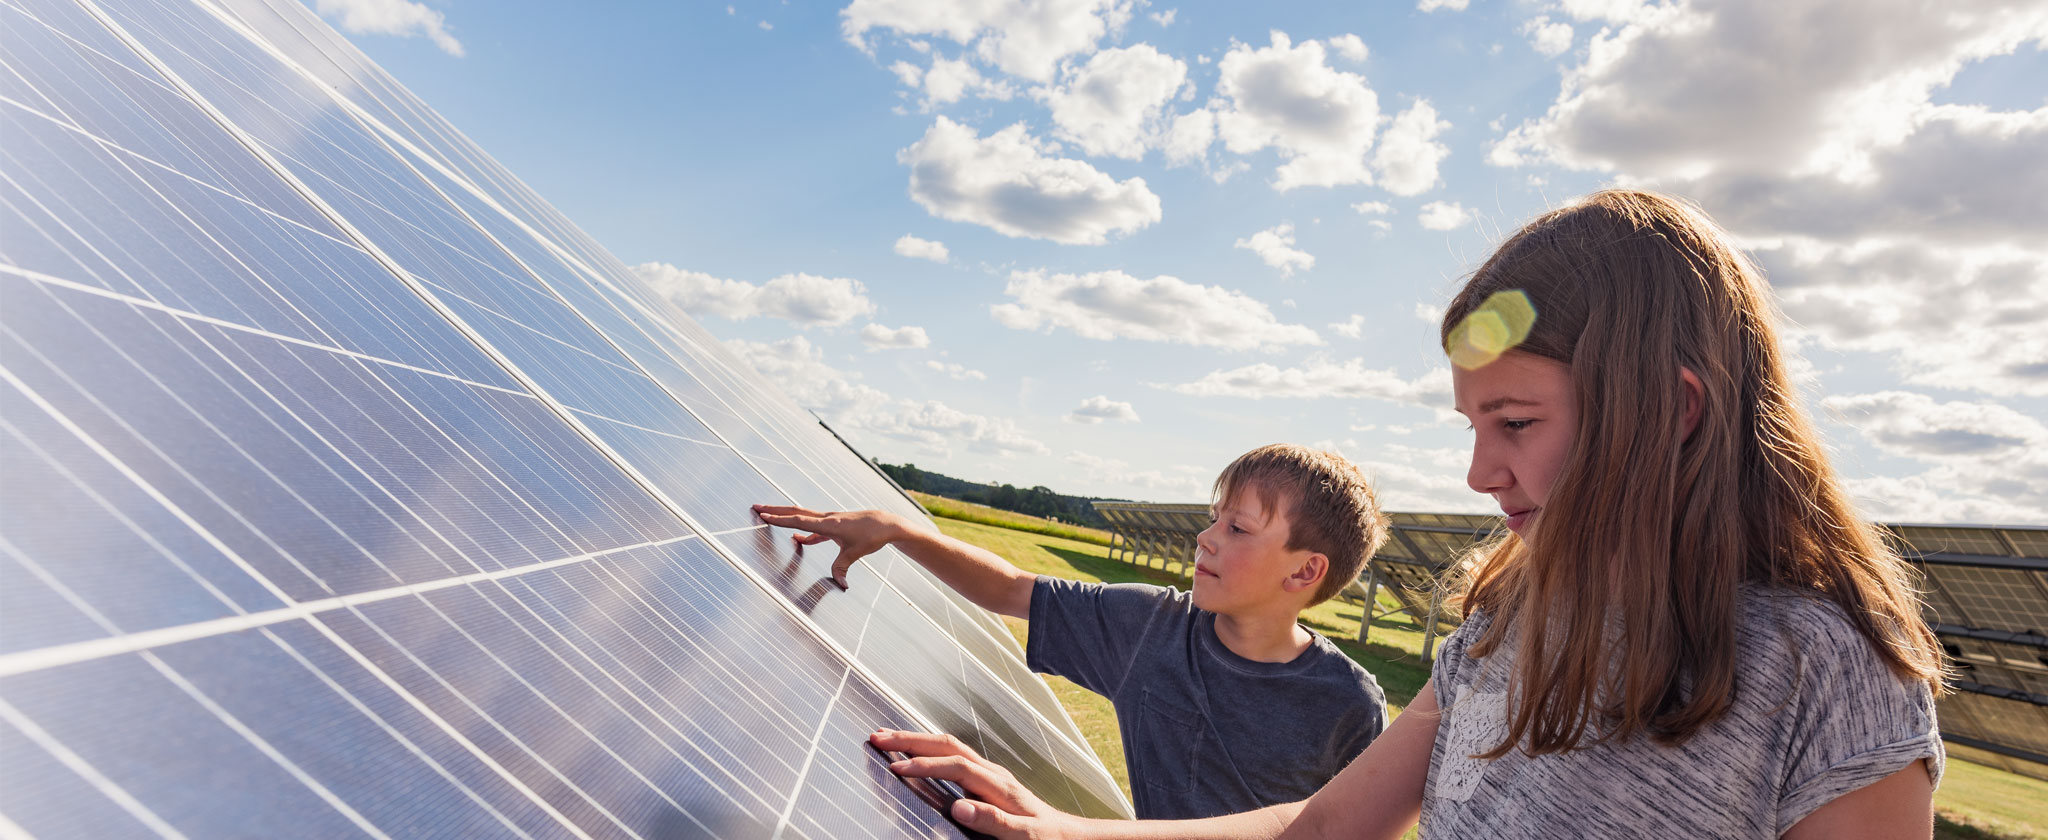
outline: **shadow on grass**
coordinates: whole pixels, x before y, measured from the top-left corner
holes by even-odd
[[[1935,820],[1934,840],[2035,840],[2039,835],[2028,833],[2010,833],[1951,819],[1949,815],[1936,813]]]
[[[1106,583],[1126,583],[1133,582],[1185,587],[1185,580],[1178,575],[1164,570],[1139,566],[1097,555],[1040,542],[1039,547],[1056,556],[1079,571],[1099,579]]]

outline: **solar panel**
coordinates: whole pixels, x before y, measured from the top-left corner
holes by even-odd
[[[848,593],[827,585],[831,546],[798,551],[749,515],[753,501],[919,512],[811,419],[298,4],[281,0],[0,1],[0,459],[0,834],[345,836],[959,836],[863,742],[876,726],[946,729],[1016,769],[1047,799],[1087,814],[1128,815],[1129,806],[1002,627],[893,551],[862,564]]]

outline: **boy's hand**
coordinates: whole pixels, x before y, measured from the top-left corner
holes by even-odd
[[[885,730],[880,730],[871,735],[869,740],[877,749],[906,753],[912,757],[889,765],[892,772],[906,777],[944,779],[955,783],[976,800],[955,800],[950,809],[952,818],[965,827],[1004,840],[1074,840],[1084,834],[1082,820],[1052,808],[1018,782],[1008,770],[980,756],[952,735]]]
[[[839,552],[832,569],[832,579],[843,589],[847,588],[846,574],[854,563],[907,533],[909,526],[901,517],[879,510],[824,513],[793,506],[754,505],[752,509],[766,524],[810,532],[792,537],[798,545],[813,545],[829,540],[839,545]]]

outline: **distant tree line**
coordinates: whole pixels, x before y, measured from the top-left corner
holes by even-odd
[[[887,474],[903,488],[1029,515],[1097,528],[1108,528],[1109,524],[1092,506],[1093,498],[1059,494],[1043,486],[1019,488],[1009,484],[985,484],[968,481],[921,469],[912,464],[893,465],[876,461],[875,466]]]

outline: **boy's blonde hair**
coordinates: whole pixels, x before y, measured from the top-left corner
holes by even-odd
[[[1389,530],[1389,518],[1381,511],[1369,480],[1355,464],[1339,454],[1291,444],[1270,444],[1245,453],[1225,468],[1215,481],[1215,500],[1226,503],[1250,490],[1268,512],[1285,510],[1290,525],[1286,549],[1319,552],[1328,559],[1328,570],[1309,605],[1329,600],[1358,578],[1368,559],[1383,545]]]

